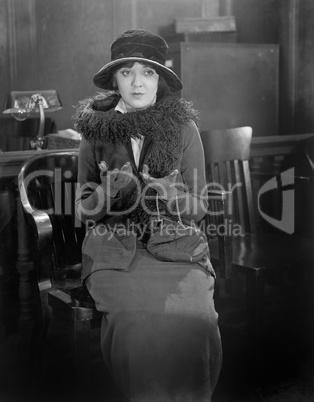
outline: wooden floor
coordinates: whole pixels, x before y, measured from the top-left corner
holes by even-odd
[[[295,305],[295,311],[290,310],[278,320],[269,323],[265,339],[260,367],[261,374],[259,386],[255,385],[245,333],[239,327],[226,325],[226,312],[221,305],[218,309],[221,319],[221,331],[224,354],[224,366],[212,402],[314,402],[314,342],[312,321],[304,316],[302,309]],[[0,306],[0,402],[72,402],[76,401],[74,373],[71,356],[71,329],[53,321],[49,331],[43,359],[43,365],[36,387],[31,380],[29,346],[32,323],[19,322],[18,307],[16,288],[14,286],[7,289],[2,288]],[[93,333],[91,375],[92,381],[90,398],[85,402],[122,402],[121,396],[112,384],[104,366],[99,347],[99,334],[96,329]]]
[[[310,340],[309,329],[299,326],[295,328],[281,329],[273,328],[274,334],[265,341],[260,362],[258,384],[256,386],[256,379],[249,353],[246,348],[247,344],[229,329],[222,330],[225,360],[218,386],[215,392],[213,402],[307,402],[314,401],[314,340]]]

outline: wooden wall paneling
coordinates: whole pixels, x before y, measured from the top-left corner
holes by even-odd
[[[301,133],[314,132],[314,76],[313,72],[314,60],[314,4],[313,0],[303,0],[298,2],[298,24],[296,33],[298,46],[296,49],[295,59],[296,57],[296,86],[295,115],[296,119],[295,126],[295,132]]]
[[[280,47],[279,104],[279,131],[282,135],[287,134],[312,132],[314,128],[313,104],[314,84],[313,72],[314,58],[313,24],[314,16],[314,0],[224,0],[229,2],[237,22],[239,43],[279,43]]]
[[[185,43],[181,42],[181,75],[184,85],[182,94],[187,100],[192,100],[195,108],[201,111],[201,130],[244,126],[248,125],[253,127],[254,136],[276,135],[278,128],[278,62],[279,56],[278,45],[267,45],[220,43],[204,43],[196,42]]]
[[[219,5],[219,15],[224,16],[230,16],[234,15],[234,7],[233,0],[220,0]]]
[[[42,0],[37,3],[36,14],[38,37],[39,85],[45,89],[53,88],[57,90],[63,104],[63,109],[50,115],[56,120],[58,129],[73,128],[73,122],[71,118],[75,110],[73,106],[77,105],[80,100],[93,94],[98,90],[92,83],[92,77],[110,58],[109,47],[113,38],[113,0],[105,1],[91,0],[87,2],[83,0]]]
[[[279,31],[279,19],[281,3],[282,0],[228,0],[230,1],[229,9],[231,7],[237,21],[238,35],[239,42],[244,43],[262,43],[267,44],[278,43]],[[291,0],[283,0],[286,2]]]
[[[36,37],[35,0],[8,0],[8,25],[10,64],[11,86],[10,90],[22,90],[37,89],[37,70],[38,66],[37,64],[36,49],[37,41]]]
[[[174,33],[174,20],[177,18],[200,17],[205,13],[214,13],[218,12],[218,0],[170,0],[120,0],[115,2],[115,36],[125,30],[138,28],[151,30],[153,32],[166,36]]]
[[[291,134],[296,133],[295,128],[295,107],[296,99],[297,59],[298,37],[297,33],[298,29],[298,0],[281,0],[280,15],[280,35],[279,39],[280,45],[280,106],[279,114],[280,118],[280,134]]]
[[[34,17],[34,0],[1,0],[0,27],[0,65],[1,77],[5,77],[1,81],[0,85],[1,107],[8,92],[12,90],[19,90],[28,89],[32,86],[32,82],[36,74],[36,59],[35,55],[36,41],[36,31]]]
[[[2,108],[7,93],[10,89],[11,85],[11,74],[9,74],[10,68],[9,58],[8,33],[8,3],[7,5],[8,0],[3,1],[1,2],[0,23],[0,73],[1,77],[6,78],[0,80],[0,104]]]
[[[221,1],[219,0],[203,0],[202,5],[202,18],[208,18],[218,16],[220,15],[220,5]]]
[[[115,1],[113,5],[113,36],[114,38],[123,32],[132,29],[139,28],[138,24],[137,7],[137,0],[121,0],[119,1]]]

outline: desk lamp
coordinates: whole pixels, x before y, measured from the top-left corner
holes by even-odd
[[[6,100],[3,112],[5,114],[11,114],[16,120],[21,121],[26,120],[31,113],[40,113],[40,120],[38,133],[35,141],[30,142],[32,149],[41,150],[43,146],[44,140],[45,112],[54,112],[60,110],[62,107],[59,96],[55,90],[38,90],[36,91],[11,91]]]

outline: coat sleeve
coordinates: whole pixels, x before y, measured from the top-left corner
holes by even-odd
[[[195,123],[192,121],[184,128],[183,137],[183,153],[180,166],[177,186],[178,194],[178,204],[181,215],[182,218],[198,222],[204,217],[207,212],[208,205],[207,200],[204,151],[199,131]],[[171,208],[174,213],[175,207],[173,200],[167,208]]]
[[[80,144],[79,152],[78,175],[78,185],[76,193],[76,213],[80,220],[90,225],[94,224],[110,212],[111,208],[120,198],[111,198],[106,195],[101,185],[100,172],[97,162],[95,152],[95,140],[87,140],[83,137]]]

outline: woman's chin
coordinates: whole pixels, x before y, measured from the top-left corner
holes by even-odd
[[[142,110],[152,105],[153,101],[154,100],[145,101],[147,100],[141,99],[132,99],[132,100],[128,102],[124,100],[126,107],[128,111]]]

